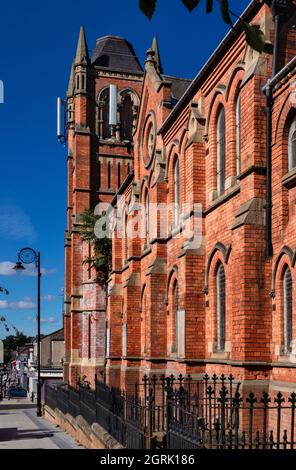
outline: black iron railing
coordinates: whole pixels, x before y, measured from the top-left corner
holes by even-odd
[[[135,449],[149,449],[159,447],[171,449],[215,448],[222,449],[242,448],[257,449],[292,449],[296,447],[295,437],[296,431],[295,419],[296,397],[295,392],[285,396],[279,392],[271,395],[265,391],[259,395],[242,390],[241,384],[231,375],[227,377],[223,374],[219,377],[215,374],[210,378],[207,374],[200,380],[193,380],[191,376],[150,377],[144,376],[141,384],[137,384],[132,387],[133,393],[128,393],[115,388],[110,388],[105,384],[96,380],[94,391],[80,384],[77,389],[66,384],[45,386],[45,403],[53,409],[58,408],[64,413],[69,413],[74,417],[81,415],[90,425],[96,422],[126,448]]]

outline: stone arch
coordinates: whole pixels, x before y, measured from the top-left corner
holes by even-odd
[[[206,268],[205,277],[205,283],[204,290],[203,290],[206,295],[208,295],[209,291],[209,276],[212,263],[214,257],[217,251],[220,251],[222,255],[225,264],[228,264],[230,254],[232,249],[231,245],[226,246],[222,243],[218,242],[214,247],[211,252],[208,259]]]
[[[289,247],[289,246],[285,245],[281,250],[275,262],[272,273],[272,282],[270,294],[271,298],[275,299],[276,292],[275,285],[276,287],[276,282],[277,274],[280,263],[283,256],[287,256],[291,264],[292,269],[293,268],[295,267],[296,259],[296,251]]]
[[[174,276],[177,280],[178,278],[178,266],[176,265],[174,265],[170,272],[168,277],[167,280],[166,288],[165,299],[164,301],[165,305],[168,305],[169,295],[169,291],[171,283],[171,282]]]
[[[278,114],[278,117],[273,132],[273,144],[277,142],[284,134],[287,124],[289,120],[292,116],[296,115],[296,107],[292,104],[290,95],[287,95],[284,101]]]
[[[239,83],[242,82],[243,78],[243,74],[245,70],[243,63],[239,63],[233,70],[231,75],[226,86],[225,99],[227,101],[231,100],[236,98],[237,93],[237,88]]]
[[[175,139],[170,145],[167,158],[166,173],[166,179],[168,179],[170,168],[171,162],[174,157],[175,153],[179,155],[180,143],[181,142],[177,139]]]
[[[225,108],[226,106],[225,91],[226,87],[222,85],[219,85],[215,90],[213,95],[208,109],[208,113],[205,125],[205,135],[209,135],[210,126],[212,122],[213,116],[214,114],[215,119],[213,120],[216,120],[217,112],[217,110],[222,104]]]

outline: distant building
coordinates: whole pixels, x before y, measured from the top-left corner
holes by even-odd
[[[62,380],[62,376],[64,357],[65,353],[64,348],[64,333],[63,329],[60,329],[41,338],[41,376],[42,394],[43,392],[44,384],[52,381],[56,382]],[[35,398],[37,393],[37,342],[35,341],[32,343],[28,344],[23,347],[19,348],[17,357],[15,362],[18,364],[20,385],[28,391],[30,398],[34,392]]]

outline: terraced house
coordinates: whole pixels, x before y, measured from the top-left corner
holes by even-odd
[[[252,389],[289,392],[296,384],[296,290],[296,213],[296,1],[269,2],[253,1],[242,15],[248,23],[260,26],[268,41],[265,52],[259,54],[248,46],[240,22],[236,24],[192,81],[164,75],[156,39],[148,51],[143,71],[130,44],[126,40],[112,36],[98,39],[91,60],[88,55],[84,32],[81,31],[68,91],[69,139],[68,227],[66,234],[66,296],[65,330],[66,348],[65,378],[74,384],[78,374],[85,374],[92,383],[95,373],[103,372],[108,383],[126,389],[140,381],[143,375],[188,374],[197,379],[204,374],[231,374],[242,383],[245,391]],[[112,266],[106,299],[104,289],[95,282],[95,272],[82,262],[90,248],[79,236],[80,214],[86,209],[93,209],[98,202],[109,202],[123,222],[123,230],[115,232],[112,242]],[[109,104],[116,89],[117,115],[114,125],[110,126]],[[136,237],[132,230],[140,226],[141,230]]]

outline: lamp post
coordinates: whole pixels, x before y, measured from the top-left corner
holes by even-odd
[[[38,417],[42,416],[41,405],[41,379],[40,374],[41,364],[41,357],[40,324],[40,282],[41,278],[40,261],[40,253],[31,248],[23,248],[18,255],[18,260],[16,264],[13,269],[15,269],[20,272],[26,269],[22,264],[28,264],[35,263],[37,270],[37,372],[37,415]]]

